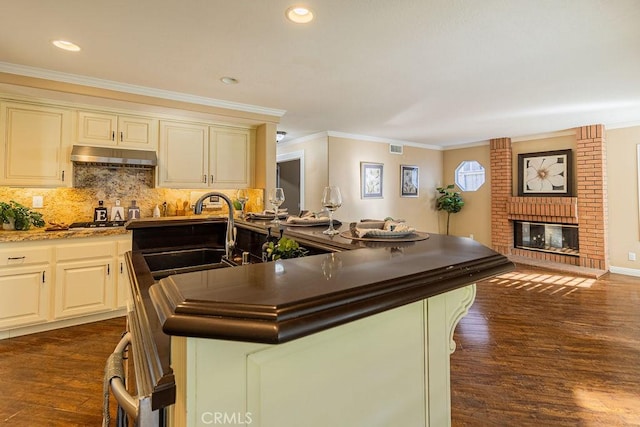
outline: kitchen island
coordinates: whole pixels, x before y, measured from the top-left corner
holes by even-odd
[[[172,426],[191,426],[212,424],[274,426],[323,426],[448,425],[450,421],[449,355],[455,348],[453,330],[473,302],[475,294],[474,282],[512,269],[513,265],[504,257],[470,239],[435,235],[423,241],[375,244],[322,234],[323,227],[285,227],[284,234],[315,250],[315,255],[302,258],[203,270],[154,279],[144,259],[145,245],[136,248],[136,228],[133,228],[134,249],[127,257],[132,274],[133,310],[134,352],[151,364],[148,390],[153,410],[173,403],[167,416]],[[266,223],[237,221],[238,233],[249,233],[253,242],[264,238]],[[199,221],[220,223],[219,219],[193,219],[182,223],[186,230]],[[160,221],[148,227],[163,227]]]

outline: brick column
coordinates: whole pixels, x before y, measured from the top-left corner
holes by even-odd
[[[576,175],[578,206],[579,238],[580,265],[584,267],[609,270],[608,238],[607,234],[608,224],[607,184],[606,163],[606,149],[603,125],[593,125],[576,128]]]
[[[509,198],[512,194],[512,159],[511,138],[498,138],[490,140],[490,159],[491,195],[491,220],[492,248],[496,251],[505,255],[509,255],[513,246],[513,227],[508,218],[507,206]]]

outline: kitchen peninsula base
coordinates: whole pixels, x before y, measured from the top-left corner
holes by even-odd
[[[453,330],[475,299],[475,285],[470,285],[279,345],[172,336],[172,366],[176,380],[176,402],[171,409],[170,419],[175,427],[217,424],[270,427],[293,426],[440,426],[450,425],[449,355],[454,351]]]

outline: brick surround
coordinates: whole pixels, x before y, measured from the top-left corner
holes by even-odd
[[[512,196],[513,186],[513,159],[510,138],[490,139],[491,165],[491,186],[492,208],[491,220],[493,249],[503,254],[529,258],[534,260],[566,264],[592,269],[609,270],[608,253],[607,226],[606,148],[604,136],[604,128],[601,124],[581,127],[576,129],[576,145],[575,154],[576,170],[575,181],[577,185],[576,197],[516,197]],[[578,224],[580,257],[514,248],[513,220],[557,223]]]

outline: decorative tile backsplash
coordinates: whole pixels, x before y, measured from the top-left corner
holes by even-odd
[[[134,199],[141,212],[141,217],[151,217],[155,206],[158,205],[162,212],[163,202],[167,203],[167,216],[175,216],[177,208],[182,209],[184,202],[188,202],[188,209],[191,210],[191,204],[202,194],[209,191],[218,191],[235,200],[237,190],[221,189],[182,189],[152,188],[155,178],[151,169],[120,168],[111,168],[100,166],[83,165],[74,167],[74,188],[42,188],[8,187],[0,186],[0,201],[13,200],[31,208],[33,196],[43,196],[44,208],[35,209],[43,214],[45,221],[68,224],[80,221],[92,221],[94,210],[99,200],[103,200],[110,213],[118,198],[125,211]],[[264,194],[263,189],[250,189],[250,199],[246,206],[247,212],[263,210]],[[212,213],[226,214],[227,209],[224,203],[221,208],[209,210]]]

